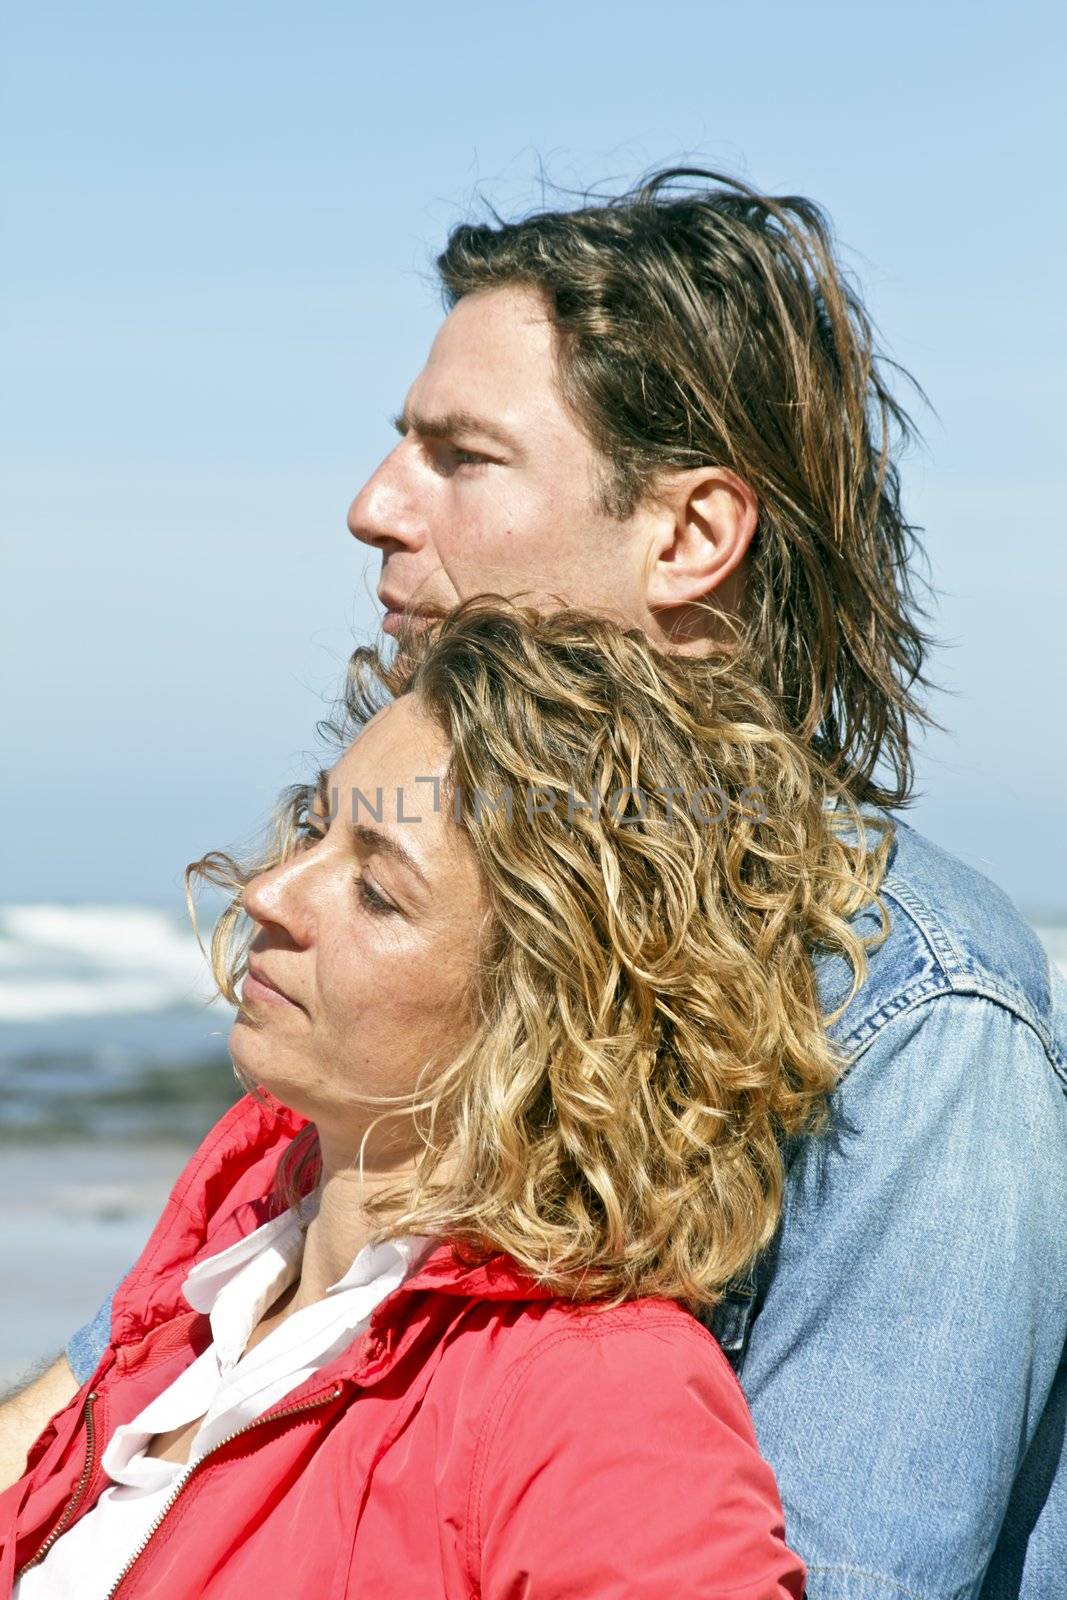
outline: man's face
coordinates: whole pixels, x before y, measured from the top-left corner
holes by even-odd
[[[347,519],[352,534],[382,552],[379,597],[387,609],[384,628],[394,631],[398,612],[443,613],[471,594],[494,590],[549,609],[552,600],[600,611],[644,627],[648,616],[645,589],[652,525],[640,508],[628,519],[617,521],[597,507],[604,463],[557,392],[553,330],[539,295],[513,287],[482,291],[462,298],[440,328],[425,366],[412,385],[397,425],[402,437],[354,500]]]

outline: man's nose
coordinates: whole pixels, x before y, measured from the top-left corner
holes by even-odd
[[[415,508],[417,503],[406,482],[406,470],[402,456],[404,440],[379,465],[348,508],[347,525],[353,536],[368,545],[385,551],[393,546],[412,550],[420,548],[424,538],[424,525]]]

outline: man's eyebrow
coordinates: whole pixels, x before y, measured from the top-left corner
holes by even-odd
[[[392,418],[392,425],[403,438],[411,430],[429,439],[449,439],[473,434],[491,439],[505,448],[514,450],[518,448],[516,440],[506,431],[489,419],[465,410],[454,410],[433,416],[416,412],[408,408]]]

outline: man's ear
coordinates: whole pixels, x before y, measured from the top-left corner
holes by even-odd
[[[759,504],[756,494],[744,480],[728,469],[709,467],[671,474],[656,497],[661,513],[649,555],[646,584],[646,601],[651,612],[669,611],[705,600],[721,589],[743,561],[757,528]]]

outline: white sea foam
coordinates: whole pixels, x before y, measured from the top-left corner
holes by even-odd
[[[213,985],[189,925],[163,911],[138,906],[100,905],[25,904],[0,907],[0,1022],[19,1023],[47,1022],[67,1018],[156,1012],[184,1006],[200,1006],[211,994]]]

